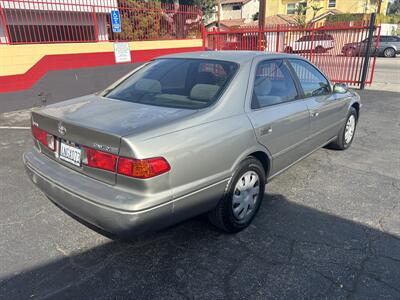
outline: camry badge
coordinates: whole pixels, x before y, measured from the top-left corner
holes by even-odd
[[[67,131],[65,127],[66,126],[63,126],[62,122],[59,122],[58,125],[58,133],[59,131],[60,135],[64,136],[65,135]]]

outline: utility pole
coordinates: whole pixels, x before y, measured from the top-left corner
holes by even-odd
[[[363,64],[363,68],[361,73],[360,88],[362,91],[365,87],[365,84],[368,72],[371,54],[371,48],[375,27],[376,13],[371,13],[370,18],[369,30],[368,35],[367,46],[364,60]],[[375,51],[377,49],[374,49],[374,53]]]
[[[217,3],[218,7],[217,12],[217,16],[218,20],[217,21],[218,27],[218,31],[220,31],[220,9],[221,5],[220,0],[218,0]]]
[[[377,6],[377,14],[380,14],[381,12],[381,10],[382,0],[378,0],[377,3],[378,1]]]
[[[259,27],[264,28],[265,28],[265,24],[266,8],[266,0],[259,0]]]

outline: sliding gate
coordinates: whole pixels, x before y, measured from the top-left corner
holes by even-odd
[[[250,50],[293,53],[300,55],[308,59],[317,66],[335,83],[344,83],[363,88],[365,84],[372,84],[376,58],[379,47],[380,26],[375,26],[373,21],[349,22],[317,24],[306,27],[283,25],[270,26],[263,28],[249,27],[226,31],[206,31],[205,36],[205,45],[207,50]]]

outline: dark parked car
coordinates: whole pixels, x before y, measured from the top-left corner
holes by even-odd
[[[387,57],[394,57],[400,53],[400,36],[380,36],[379,43],[379,47],[377,47],[378,38],[375,36],[372,41],[371,46],[371,55],[377,55]],[[342,49],[342,53],[347,56],[354,56],[361,55],[361,56],[365,55],[367,48],[368,38],[367,38],[360,42],[350,43],[345,44]]]

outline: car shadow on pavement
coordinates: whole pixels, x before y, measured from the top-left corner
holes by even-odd
[[[240,299],[251,298],[262,299],[346,298],[379,299],[400,299],[400,241],[399,237],[295,203],[280,195],[268,194],[257,217],[249,228],[236,235],[224,234],[217,230],[203,217],[198,217],[160,232],[141,236],[130,242],[111,241],[92,249],[56,260],[19,274],[0,279],[0,299],[195,299]]]

